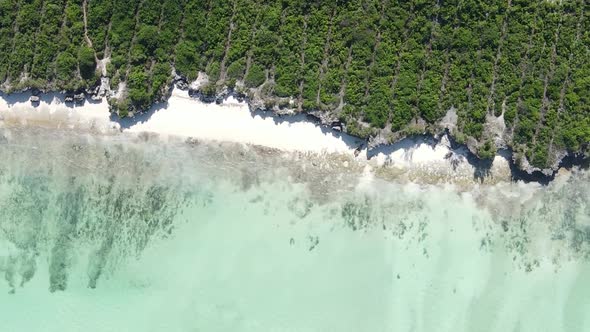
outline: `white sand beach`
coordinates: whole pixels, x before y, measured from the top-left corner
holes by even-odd
[[[5,94],[0,94],[0,125],[34,125],[52,127],[67,128],[93,129],[105,133],[110,131],[119,129],[119,125],[110,120],[109,106],[105,98],[98,100],[86,100],[84,104],[78,105],[74,103],[64,103],[65,95],[60,93],[50,93],[39,95],[40,100],[35,106],[30,102],[31,92],[25,92],[7,95]]]
[[[287,151],[300,151],[338,153],[352,153],[354,149],[353,144],[360,145],[363,140],[348,138],[338,137],[335,132],[325,130],[310,122],[294,122],[287,118],[282,122],[277,122],[271,117],[263,118],[259,115],[252,115],[247,104],[230,97],[220,105],[213,103],[209,104],[189,97],[188,92],[174,89],[166,106],[155,110],[154,114],[146,121],[134,125],[125,131],[134,132],[147,131],[167,135],[175,135],[209,140],[224,141],[260,145]]]
[[[422,138],[408,138],[394,144],[381,146],[368,151],[364,140],[319,125],[307,119],[303,114],[292,116],[280,116],[259,112],[251,112],[246,102],[240,102],[231,96],[221,104],[206,103],[189,96],[188,92],[175,88],[167,102],[155,105],[149,111],[129,119],[113,120],[106,98],[96,101],[88,100],[82,105],[64,102],[65,95],[57,93],[42,94],[36,107],[30,101],[30,92],[0,95],[0,125],[39,126],[90,130],[103,134],[121,132],[131,134],[154,133],[163,137],[189,137],[201,140],[231,142],[263,146],[289,152],[302,152],[320,154],[343,154],[374,167],[386,167],[394,170],[415,172],[419,176],[430,174],[447,179],[460,176],[467,180],[473,177],[474,167],[467,162],[467,153],[466,149],[452,150],[445,136],[437,142]],[[491,169],[498,180],[509,180],[509,170],[507,158],[497,155]]]

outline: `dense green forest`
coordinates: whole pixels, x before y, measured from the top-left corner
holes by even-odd
[[[590,2],[583,0],[544,1],[516,0],[440,0],[436,1],[360,0],[317,1],[293,0],[0,0],[0,76],[5,92],[31,88],[73,90],[98,86],[102,73],[109,77],[112,91],[125,82],[126,94],[112,103],[122,117],[130,110],[144,109],[167,94],[174,71],[192,81],[203,71],[209,76],[209,83],[201,89],[205,94],[213,94],[227,87],[247,94],[255,92],[265,97],[267,106],[285,106],[288,99],[298,111],[325,111],[344,122],[348,132],[362,136],[389,133],[392,139],[434,128],[452,107],[458,115],[454,136],[461,142],[474,142],[480,157],[489,157],[495,152],[494,131],[489,129],[489,120],[502,115],[506,126],[503,133],[509,146],[537,166],[544,167],[554,161],[552,156],[558,151],[587,151],[590,137]],[[97,69],[98,62],[106,64],[106,74]]]

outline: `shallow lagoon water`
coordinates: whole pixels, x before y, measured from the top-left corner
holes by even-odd
[[[289,155],[274,150],[230,144],[178,141],[162,142],[147,135],[91,136],[85,132],[32,129],[2,129],[0,174],[0,318],[3,331],[517,331],[590,331],[590,179],[587,172],[577,170],[560,176],[548,186],[517,183],[463,186],[385,181],[352,160],[344,166],[339,156]]]

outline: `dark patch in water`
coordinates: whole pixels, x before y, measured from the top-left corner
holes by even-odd
[[[172,188],[158,184],[121,186],[117,176],[105,176],[103,180],[91,180],[71,175],[61,183],[58,178],[35,176],[0,178],[0,186],[8,185],[11,191],[0,203],[2,214],[0,229],[4,238],[14,245],[16,251],[0,260],[0,270],[13,293],[18,285],[22,287],[35,276],[40,250],[48,252],[49,292],[67,291],[70,271],[73,263],[79,264],[79,256],[85,248],[97,248],[90,251],[87,265],[88,287],[95,288],[107,269],[116,268],[117,262],[135,256],[139,256],[153,239],[168,236],[172,230],[174,218],[188,199],[195,198],[184,192],[175,192]],[[66,192],[58,192],[61,186]]]
[[[354,231],[364,228],[368,226],[371,220],[371,207],[369,198],[366,197],[358,202],[347,202],[342,206],[341,215],[344,220],[346,225]]]

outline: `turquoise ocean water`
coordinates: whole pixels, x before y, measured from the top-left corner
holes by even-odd
[[[352,161],[343,163],[339,156],[288,155],[268,149],[194,141],[161,142],[147,135],[136,137],[118,135],[102,137],[68,131],[29,129],[2,129],[0,137],[0,331],[480,331],[590,331],[590,178],[587,172],[575,171],[562,176],[548,186],[501,183],[458,188],[451,185],[383,181]]]

